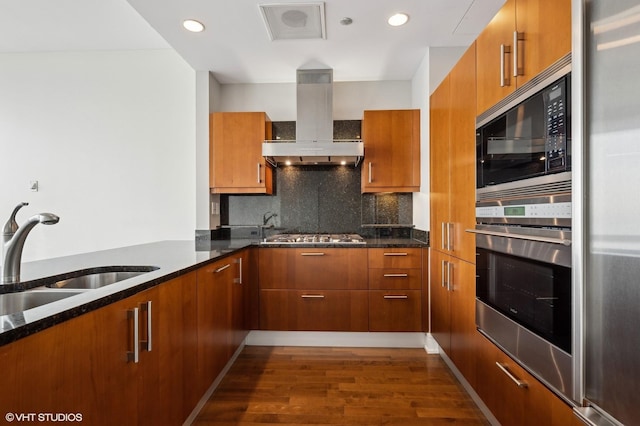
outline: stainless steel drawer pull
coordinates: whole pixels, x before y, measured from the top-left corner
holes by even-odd
[[[520,388],[527,388],[528,386],[527,382],[517,379],[509,370],[507,365],[496,362],[496,364],[500,370],[501,370]]]
[[[386,299],[408,299],[408,295],[384,295],[383,298]]]
[[[325,297],[324,295],[318,294],[305,294],[301,295],[301,298],[306,299],[324,299]]]
[[[392,252],[388,253],[386,252],[382,255],[387,256],[408,256],[408,253],[404,252],[400,253],[394,253]]]
[[[372,162],[369,162],[368,167],[368,183],[370,183],[370,185],[373,181],[372,166]]]
[[[152,301],[147,301],[141,305],[141,309],[146,312],[147,318],[147,331],[146,340],[141,341],[142,348],[149,352],[153,351],[152,350]]]
[[[214,273],[219,273],[223,271],[231,266],[230,264],[226,264],[226,265],[221,267],[214,270]]]
[[[326,254],[322,252],[304,252],[300,254],[302,255],[300,256],[323,256]]]
[[[261,182],[261,165],[259,162],[257,165],[257,183],[260,184]]]
[[[400,278],[400,277],[404,278],[408,277],[408,274],[404,273],[393,274],[389,273],[391,274],[384,274],[384,277],[396,277]]]
[[[127,311],[128,320],[132,320],[132,339],[131,345],[132,351],[127,352],[127,362],[139,363],[139,309],[135,308],[132,310]]]

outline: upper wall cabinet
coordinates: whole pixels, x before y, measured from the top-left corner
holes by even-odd
[[[479,114],[491,107],[562,57],[571,51],[571,0],[508,0],[477,39],[477,80],[478,84],[477,109]]]
[[[362,193],[389,192],[418,192],[420,188],[420,110],[378,110],[376,111],[364,111],[364,116],[362,124],[362,136],[365,152],[365,156],[363,164],[361,187]]]
[[[210,185],[212,193],[238,194],[245,193],[273,194],[272,169],[262,155],[262,142],[271,138],[271,121],[264,112],[222,112],[210,114]]]

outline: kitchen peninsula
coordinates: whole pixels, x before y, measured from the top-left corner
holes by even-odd
[[[102,287],[84,291],[50,304],[3,316],[0,334],[0,361],[13,367],[1,378],[0,397],[13,412],[46,412],[81,413],[84,420],[95,424],[130,423],[142,418],[178,424],[183,422],[231,364],[235,353],[241,348],[250,330],[259,328],[258,274],[260,253],[276,250],[296,250],[260,245],[257,240],[226,240],[208,242],[166,241],[28,263],[23,268],[24,287],[39,287],[54,275],[60,280],[74,271],[113,266],[134,265],[154,266],[159,269]],[[395,250],[400,247],[421,251],[424,243],[408,239],[368,239],[361,250]],[[310,245],[327,250],[348,250],[330,244]],[[107,408],[119,406],[117,413]],[[4,291],[17,290],[5,286]]]

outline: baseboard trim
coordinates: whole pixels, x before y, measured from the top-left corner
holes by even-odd
[[[254,330],[249,333],[246,340],[246,345],[251,346],[309,346],[332,347],[374,347],[397,348],[425,348],[425,333],[419,332],[336,332],[290,331],[258,331]]]

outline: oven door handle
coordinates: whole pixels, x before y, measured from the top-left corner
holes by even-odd
[[[519,239],[558,244],[566,246],[571,246],[572,241],[567,239],[555,238],[536,236],[532,236],[520,234],[516,234],[496,232],[483,230],[471,229],[467,229],[466,232],[485,235]]]

